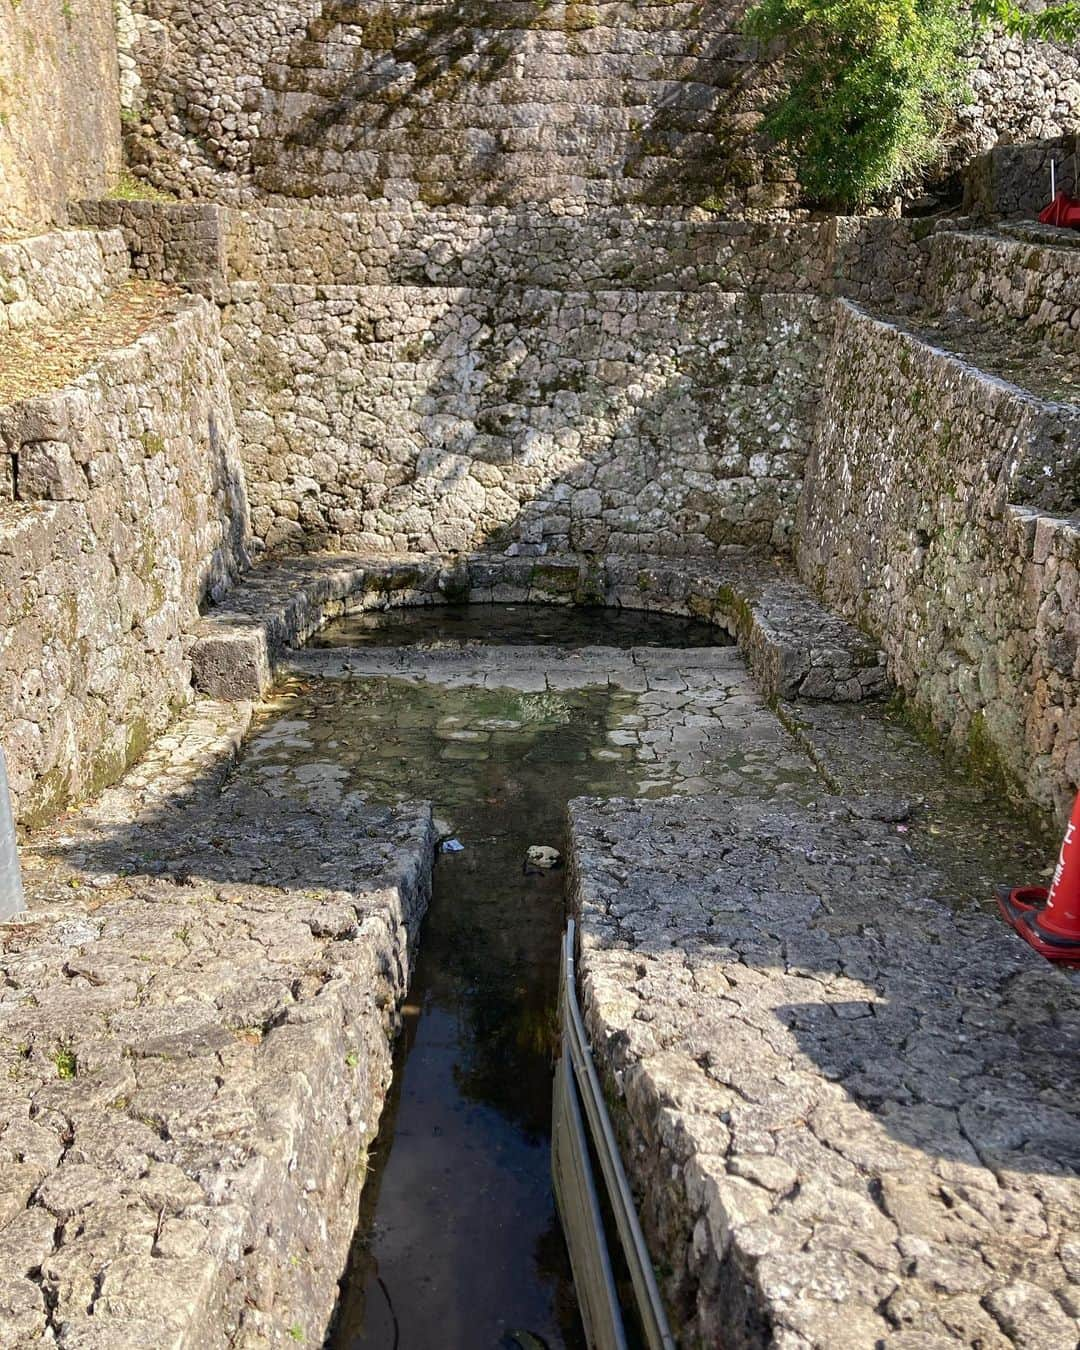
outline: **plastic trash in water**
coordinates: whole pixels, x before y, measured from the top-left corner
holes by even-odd
[[[445,853],[458,853],[465,850],[465,846],[457,838],[452,838],[443,841],[441,845],[441,851]]]

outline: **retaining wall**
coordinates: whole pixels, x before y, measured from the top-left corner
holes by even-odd
[[[111,0],[76,0],[72,5],[55,0],[23,0],[0,8],[0,237],[32,232],[66,220],[66,202],[77,196],[102,194],[112,186],[121,165],[121,129],[114,11]]]
[[[244,445],[254,533],[272,547],[328,547],[381,552],[456,550],[517,544],[590,550],[701,553],[728,542],[784,542],[790,532],[828,329],[827,310],[817,299],[652,292],[281,286],[236,285],[224,317],[234,401]]]
[[[131,346],[108,355],[95,369],[58,392],[0,410],[0,590],[6,615],[0,631],[0,726],[19,817],[25,824],[43,818],[72,798],[88,795],[119,775],[192,695],[187,640],[204,598],[223,594],[243,560],[246,499],[215,311],[202,300],[190,300]]]
[[[767,81],[736,33],[739,7],[730,0],[581,3],[537,0],[471,0],[418,4],[395,0],[307,0],[298,6],[194,0],[168,7],[137,0],[133,52],[142,87],[132,95],[144,113],[141,129],[129,139],[129,155],[157,181],[187,190],[243,184],[293,196],[350,196],[498,203],[571,197],[579,200],[694,203],[712,197],[768,205],[784,199],[790,187],[775,156],[766,169],[753,148],[753,109]]]
[[[956,748],[1019,784],[1043,807],[1064,808],[1080,778],[1076,594],[1075,531],[1070,523],[1048,519],[1076,511],[1080,478],[1080,408],[1041,401],[841,302],[798,522],[797,555],[801,572],[830,605],[867,630],[887,652],[890,677],[909,695],[915,712]]]
[[[128,252],[121,232],[112,230],[95,233],[67,229],[34,236],[0,246],[0,333],[55,321],[99,303],[115,286],[128,277]]]
[[[796,193],[790,168],[755,136],[758,111],[777,79],[773,61],[739,36],[743,5],[734,0],[603,0],[591,5],[569,0],[305,0],[297,5],[191,0],[166,5],[160,0],[124,0],[121,28],[125,102],[140,118],[127,135],[128,156],[153,182],[185,193],[419,199],[429,203],[575,200],[594,203],[702,204],[740,212],[789,206]],[[1055,136],[1076,128],[1078,62],[1067,44],[1021,46],[1016,40],[991,36],[977,45],[972,98],[956,120],[955,151],[959,160],[1005,139]]]
[[[1029,240],[986,233],[942,232],[928,238],[922,302],[930,311],[951,311],[982,322],[1020,325],[1033,342],[1048,343],[1061,350],[1080,350],[1080,247],[1062,247],[1049,230],[1046,242],[1036,242],[1039,233]]]

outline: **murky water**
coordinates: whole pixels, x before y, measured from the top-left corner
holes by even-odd
[[[732,640],[721,630],[700,620],[631,610],[532,604],[510,605],[472,604],[403,608],[352,615],[332,622],[308,643],[314,647],[369,646],[454,645],[478,642],[506,645],[576,645],[597,644],[615,648],[648,647],[696,648],[729,645]]]
[[[241,772],[264,786],[307,802],[432,800],[443,833],[463,848],[440,853],[388,1100],[371,1160],[351,1262],[329,1346],[336,1350],[467,1350],[519,1346],[574,1350],[584,1344],[566,1252],[554,1210],[549,1170],[552,1053],[555,1043],[558,948],[565,920],[564,871],[529,870],[525,851],[535,843],[565,851],[566,803],[579,795],[668,796],[682,791],[817,800],[825,787],[809,760],[755,693],[740,661],[718,650],[715,629],[679,620],[652,631],[649,616],[487,606],[403,611],[345,619],[324,631],[324,645],[462,645],[487,635],[488,652],[426,662],[438,683],[383,677],[310,679],[299,673],[281,685],[274,708],[248,742]],[[857,791],[887,788],[918,799],[929,772],[952,779],[909,735],[898,731],[902,745],[883,752],[877,733],[851,779]],[[519,651],[500,660],[490,646],[523,644],[631,645],[634,652],[594,652],[585,664],[608,685],[568,691],[551,653]],[[955,802],[934,799],[898,826],[928,858],[955,851]],[[834,712],[844,765],[858,749],[860,720],[843,708]],[[695,650],[662,652],[660,633]]]
[[[386,679],[296,687],[274,721],[252,740],[245,769],[305,798],[361,792],[371,799],[432,799],[445,828],[465,846],[460,853],[439,853],[434,888],[395,1062],[395,1080],[374,1151],[352,1263],[331,1345],[340,1350],[415,1350],[513,1346],[512,1332],[525,1329],[553,1349],[583,1345],[567,1257],[554,1211],[549,1170],[552,1053],[555,1039],[558,944],[564,924],[563,871],[526,871],[525,852],[532,843],[564,849],[565,805],[580,794],[634,794],[639,772],[629,750],[612,749],[606,737],[634,713],[635,696],[598,691],[532,694],[471,688],[449,690]]]
[[[330,1345],[336,1350],[464,1350],[537,1344],[513,1334],[525,1331],[551,1350],[574,1350],[584,1344],[570,1270],[550,1191],[550,1123],[559,944],[565,921],[564,870],[540,871],[525,866],[528,847],[547,844],[565,854],[566,804],[580,795],[669,795],[674,791],[814,792],[820,788],[812,768],[748,687],[741,663],[700,649],[719,644],[715,628],[682,620],[661,622],[659,635],[648,616],[546,609],[540,622],[532,606],[394,611],[361,628],[380,644],[432,639],[433,624],[471,638],[485,630],[498,644],[524,642],[656,646],[662,637],[687,641],[696,651],[593,655],[593,669],[633,675],[641,692],[610,686],[559,691],[480,687],[522,676],[521,661],[508,659],[502,676],[489,662],[454,662],[448,685],[389,678],[294,679],[281,689],[276,712],[249,740],[243,771],[273,788],[313,803],[346,799],[432,801],[441,832],[464,847],[440,853],[395,1064],[394,1083],[373,1153],[353,1255]],[[357,641],[357,619],[328,628],[323,641]],[[545,658],[537,653],[522,684],[535,689]]]

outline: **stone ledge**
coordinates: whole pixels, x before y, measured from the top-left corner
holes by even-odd
[[[0,333],[68,319],[74,313],[99,304],[128,276],[128,256],[123,236],[112,228],[93,232],[82,230],[58,230],[0,245]]]
[[[886,676],[881,653],[849,623],[829,613],[772,558],[732,548],[716,559],[659,560],[646,557],[513,556],[482,554],[443,559],[419,555],[384,558],[326,554],[269,564],[253,572],[220,606],[201,621],[191,653],[197,690],[213,698],[258,699],[269,688],[283,650],[300,644],[327,620],[342,614],[400,605],[458,602],[500,602],[589,603],[694,615],[708,620],[736,637],[767,696],[856,702],[885,692]]]
[[[325,1335],[353,1234],[366,1157],[389,1082],[391,1047],[429,892],[434,833],[427,807],[306,811],[239,784],[216,791],[248,711],[203,706],[126,783],[106,794],[94,813],[70,818],[35,836],[23,859],[30,912],[0,927],[0,1082],[1,1253],[0,1342],[16,1350],[45,1343],[73,1350],[182,1346],[237,1348],[319,1344]]]
[[[1080,1251],[1075,1230],[1080,1098],[1063,1065],[1080,1030],[1080,987],[1039,959],[986,909],[962,908],[934,869],[917,860],[887,809],[835,799],[815,809],[712,798],[645,803],[580,800],[571,805],[573,896],[580,922],[582,996],[594,1052],[616,1102],[627,1164],[643,1201],[650,1244],[687,1347],[723,1344],[729,1350],[871,1350],[957,1346],[1072,1350],[1080,1307]]]

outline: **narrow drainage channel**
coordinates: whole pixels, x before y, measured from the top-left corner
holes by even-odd
[[[360,792],[369,800],[431,799],[445,831],[464,846],[460,852],[441,851],[394,1066],[394,1079],[373,1152],[351,1259],[329,1345],[334,1350],[474,1350],[478,1347],[575,1350],[585,1344],[566,1251],[554,1207],[550,1170],[552,1063],[556,1041],[559,945],[565,919],[565,871],[527,868],[526,851],[536,843],[565,851],[565,804],[577,795],[638,795],[643,775],[630,750],[612,745],[608,734],[636,721],[637,696],[601,688],[556,693],[425,685],[375,679],[323,682],[283,690],[283,713],[251,742],[247,766],[287,792]],[[392,611],[381,623],[346,618],[320,635],[320,645],[468,642],[485,633],[489,645],[533,641],[620,646],[717,646],[725,641],[714,629],[691,621],[549,609],[537,616],[529,606],[470,606],[454,611]]]

